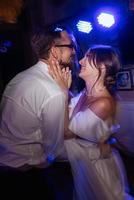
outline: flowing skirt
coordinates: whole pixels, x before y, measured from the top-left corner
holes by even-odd
[[[119,155],[117,151],[113,152],[112,153],[109,158],[105,159],[100,158],[100,154],[99,153],[98,148],[85,147],[81,145],[78,140],[74,139],[70,139],[72,140],[67,140],[65,141],[65,145],[68,157],[69,160],[71,165],[74,181],[75,188],[74,195],[74,199],[77,200],[101,200],[99,199],[108,200],[132,200],[133,198],[129,195],[127,193],[127,187],[125,173],[122,162]]]

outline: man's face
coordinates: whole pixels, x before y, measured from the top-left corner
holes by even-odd
[[[69,34],[65,31],[64,31],[62,32],[61,33],[61,40],[59,40],[59,42],[55,45],[57,49],[58,59],[59,63],[61,67],[61,68],[65,68],[67,67],[72,68],[73,65],[75,60],[75,50],[76,52],[75,48],[76,42],[74,36]]]

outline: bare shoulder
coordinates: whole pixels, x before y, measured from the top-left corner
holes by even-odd
[[[112,99],[108,97],[109,98],[105,97],[101,97],[103,98],[100,98],[93,102],[91,106],[90,107],[91,110],[99,117],[104,120],[105,120],[109,117],[111,116],[114,111],[115,107],[115,105]]]

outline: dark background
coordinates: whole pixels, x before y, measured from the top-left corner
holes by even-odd
[[[36,59],[30,45],[30,38],[31,34],[37,30],[42,28],[44,29],[50,25],[63,26],[69,26],[73,31],[79,45],[79,50],[78,54],[80,58],[83,55],[90,45],[94,43],[109,44],[119,49],[121,53],[121,57],[123,65],[130,64],[134,64],[134,36],[134,12],[130,6],[130,2],[122,0],[114,0],[110,1],[106,0],[101,1],[97,0],[92,1],[90,0],[79,1],[77,0],[37,0],[24,0],[23,5],[20,17],[18,15],[18,21],[14,24],[2,22],[0,24],[0,50],[4,43],[10,42],[10,46],[6,46],[6,52],[0,52],[0,72],[1,86],[3,89],[12,77],[13,77],[19,72],[27,68],[36,62]],[[100,7],[104,7],[111,8],[117,13],[117,24],[111,31],[102,29],[96,26],[95,21],[95,15],[97,11]],[[94,29],[91,33],[87,34],[78,32],[76,28],[76,24],[79,19],[87,20],[91,21],[94,25]]]

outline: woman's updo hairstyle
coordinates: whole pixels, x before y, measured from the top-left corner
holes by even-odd
[[[86,54],[89,59],[89,62],[92,66],[92,64],[99,70],[99,74],[97,80],[95,82],[94,87],[95,85],[101,76],[101,69],[102,65],[105,65],[106,67],[106,74],[104,79],[104,83],[109,92],[113,95],[114,92],[115,94],[116,82],[116,75],[120,68],[120,64],[119,57],[115,49],[110,46],[104,45],[94,45],[88,50],[87,54]]]

